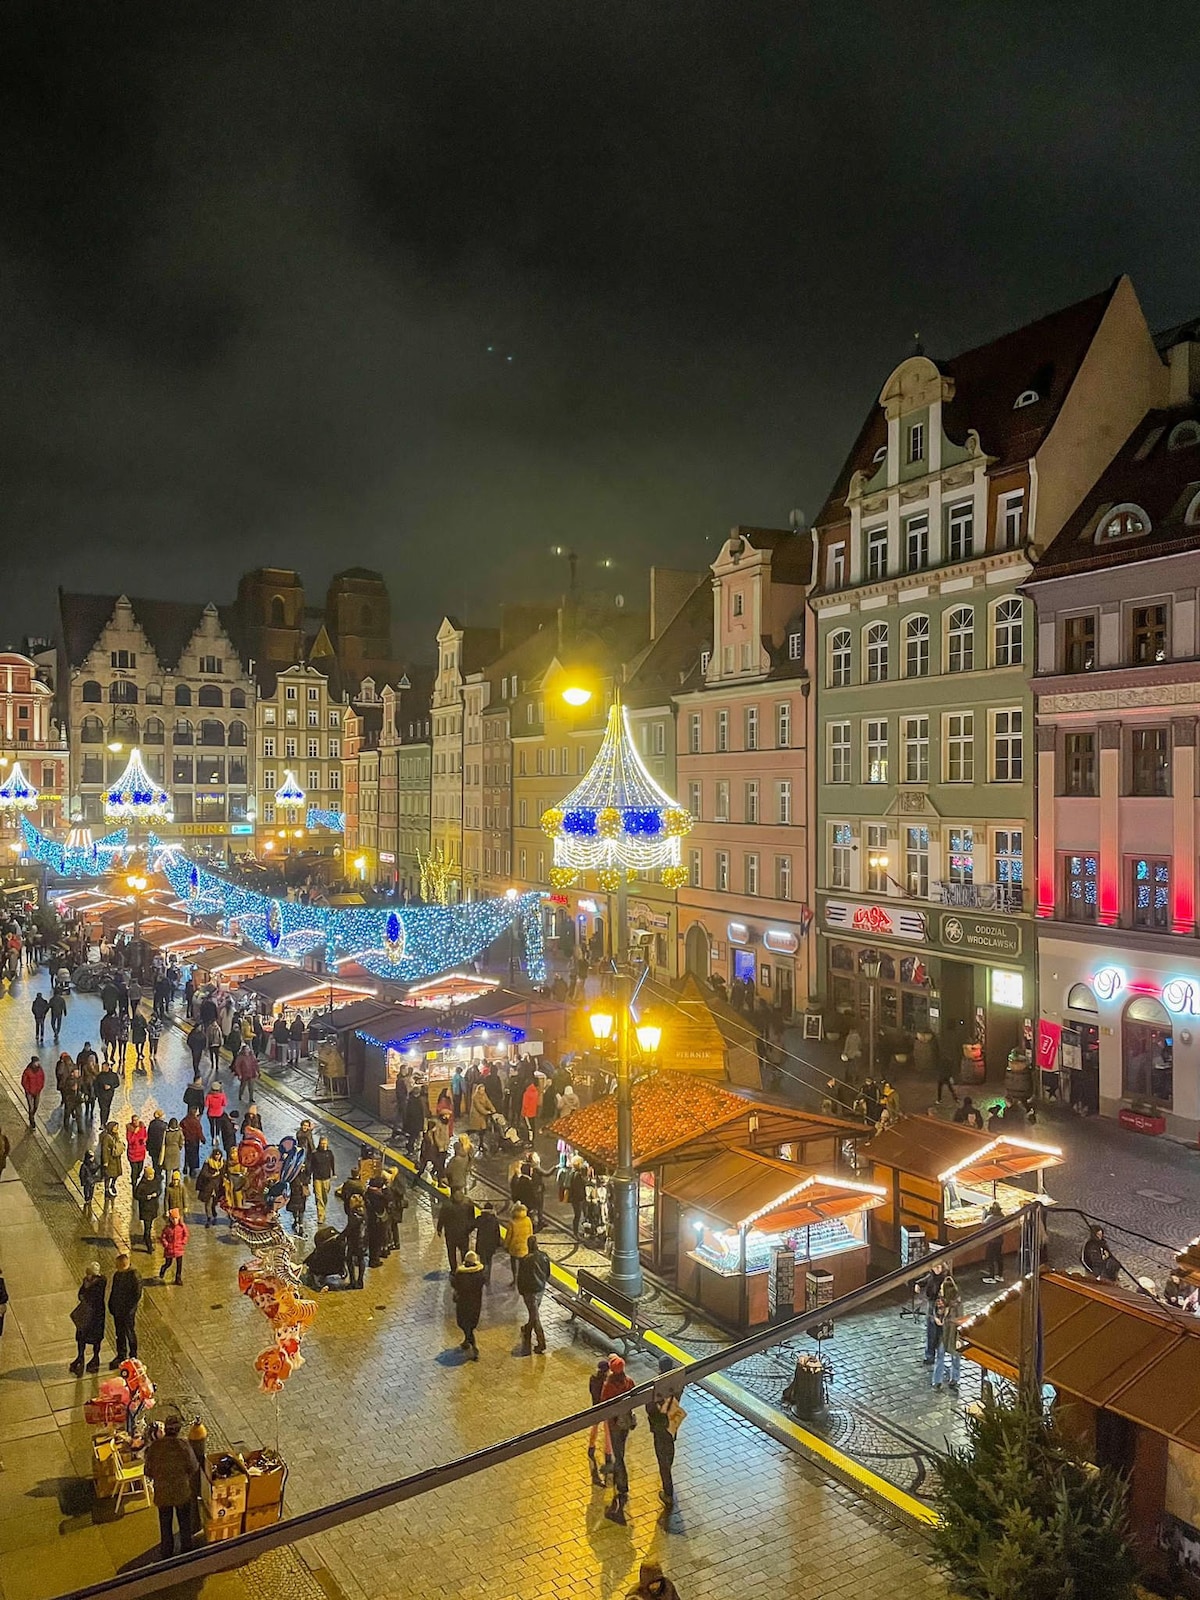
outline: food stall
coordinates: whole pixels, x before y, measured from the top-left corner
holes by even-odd
[[[697,1163],[684,1161],[666,1164],[661,1179],[661,1234],[677,1240],[674,1282],[687,1298],[726,1324],[744,1330],[805,1307],[808,1274],[818,1275],[823,1294],[835,1299],[866,1282],[868,1260],[867,1213],[883,1203],[885,1190],[853,1178],[822,1174],[752,1151],[734,1148]]]
[[[874,1249],[907,1257],[905,1230],[919,1231],[927,1241],[940,1247],[963,1242],[982,1226],[994,1201],[1005,1215],[1014,1215],[1037,1194],[1043,1195],[1043,1171],[1063,1162],[1061,1149],[1014,1135],[986,1132],[926,1115],[902,1116],[868,1144],[862,1153],[872,1164],[872,1181],[884,1187],[887,1200],[871,1215],[871,1239]],[[985,1249],[981,1246],[956,1258],[961,1265],[984,1259]],[[1012,1178],[1034,1178],[1036,1191],[1014,1185]],[[1018,1248],[1016,1230],[1005,1242],[1006,1251]]]
[[[240,981],[236,989],[265,1016],[283,1015],[288,1018],[300,1014],[308,1015],[316,1010],[329,1010],[363,999],[377,1000],[377,988],[365,984],[348,982],[337,973],[308,971],[294,965],[277,965],[270,969]]]
[[[374,1021],[362,1024],[360,1034],[367,1046],[367,1068],[364,1081],[367,1110],[386,1119],[393,1114],[396,1081],[402,1073],[411,1086],[426,1086],[428,1104],[433,1107],[442,1091],[449,1088],[454,1070],[477,1066],[487,1075],[502,1067],[542,1055],[543,1041],[539,1030],[527,1030],[501,1017],[416,1018],[405,1007],[392,1007]],[[371,1105],[369,1098],[374,1093],[378,1105]]]

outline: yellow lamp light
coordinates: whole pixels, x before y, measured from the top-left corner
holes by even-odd
[[[639,1045],[645,1054],[652,1055],[658,1051],[663,1029],[658,1025],[647,1021],[638,1025],[635,1030]]]
[[[611,1013],[600,1011],[592,1013],[589,1018],[591,1029],[596,1040],[600,1042],[606,1041],[611,1037],[614,1026],[614,1017]]]
[[[562,690],[562,698],[566,704],[574,708],[580,708],[588,704],[592,697],[592,690],[582,685],[577,684],[568,686]]]
[[[108,743],[107,748],[109,752],[115,754],[120,753],[123,747],[121,743],[116,741]]]

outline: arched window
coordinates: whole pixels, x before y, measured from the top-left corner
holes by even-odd
[[[93,715],[84,718],[81,724],[80,736],[83,743],[103,743],[105,737],[104,722],[99,718]]]
[[[1094,995],[1087,984],[1078,983],[1071,986],[1067,996],[1066,1004],[1068,1009],[1089,1014],[1097,1014],[1098,1008]]]
[[[1023,658],[1023,603],[1019,597],[1009,597],[998,601],[993,611],[993,664],[998,667],[1020,665]]]
[[[198,743],[202,746],[225,746],[225,729],[223,723],[215,719],[204,719],[199,722],[199,736]]]
[[[1176,424],[1172,429],[1168,437],[1168,450],[1176,451],[1200,444],[1200,422],[1193,419],[1188,419]]]
[[[177,718],[174,728],[173,737],[175,745],[192,745],[194,741],[193,725],[188,718]]]
[[[972,607],[957,607],[950,612],[947,619],[947,672],[960,672],[973,670],[974,614]]]
[[[1101,518],[1095,537],[1098,544],[1142,537],[1149,533],[1152,525],[1148,514],[1140,507],[1130,502],[1115,507]]]
[[[190,706],[192,703],[192,695],[190,687],[185,684],[177,684],[175,688],[174,697],[174,702],[176,706]]]
[[[81,687],[81,700],[86,703],[100,703],[103,698],[101,685],[92,679],[83,683]]]
[[[223,694],[219,685],[205,684],[200,687],[197,693],[197,705],[211,707],[223,707]]]
[[[850,685],[851,679],[852,636],[849,629],[840,629],[831,634],[830,641],[829,681],[831,686],[837,687]]]
[[[269,625],[274,628],[284,628],[286,624],[286,607],[283,597],[276,595],[271,600],[269,610]]]
[[[109,686],[109,702],[115,704],[137,704],[139,697],[137,685],[127,680],[115,680]]]
[[[227,741],[230,746],[245,746],[247,742],[247,731],[246,724],[240,720],[234,720],[229,724]]]
[[[869,625],[865,631],[865,681],[869,683],[886,681],[889,671],[889,629],[886,623],[879,622]]]
[[[160,745],[164,743],[165,737],[164,725],[161,719],[152,716],[147,718],[144,725],[142,738],[144,743]]]
[[[1122,1020],[1122,1091],[1125,1096],[1169,1109],[1173,1102],[1173,1057],[1174,1035],[1172,1020],[1164,1006],[1156,999],[1143,995],[1131,999],[1125,1009]]]
[[[1026,389],[1020,393],[1014,403],[1013,409],[1020,409],[1035,404],[1039,401],[1040,397],[1037,391],[1033,389]]]
[[[919,615],[909,617],[905,624],[905,675],[911,677],[927,676],[930,670],[930,622],[928,616]]]
[[[163,701],[162,685],[158,683],[151,683],[145,687],[145,702],[148,704],[154,704],[161,705]]]
[[[246,693],[241,689],[235,688],[230,691],[229,702],[231,708],[238,709],[245,709],[246,705]]]

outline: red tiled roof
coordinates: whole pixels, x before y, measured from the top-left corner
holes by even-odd
[[[661,1071],[635,1085],[632,1093],[634,1166],[649,1166],[664,1152],[748,1114],[754,1107],[747,1099],[693,1075]],[[616,1100],[610,1094],[553,1123],[549,1131],[599,1163],[612,1166],[616,1159]]]

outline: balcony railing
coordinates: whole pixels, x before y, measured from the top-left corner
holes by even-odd
[[[1023,886],[1018,884],[938,881],[931,885],[931,898],[942,905],[966,909],[990,911],[1019,912],[1023,911]]]

